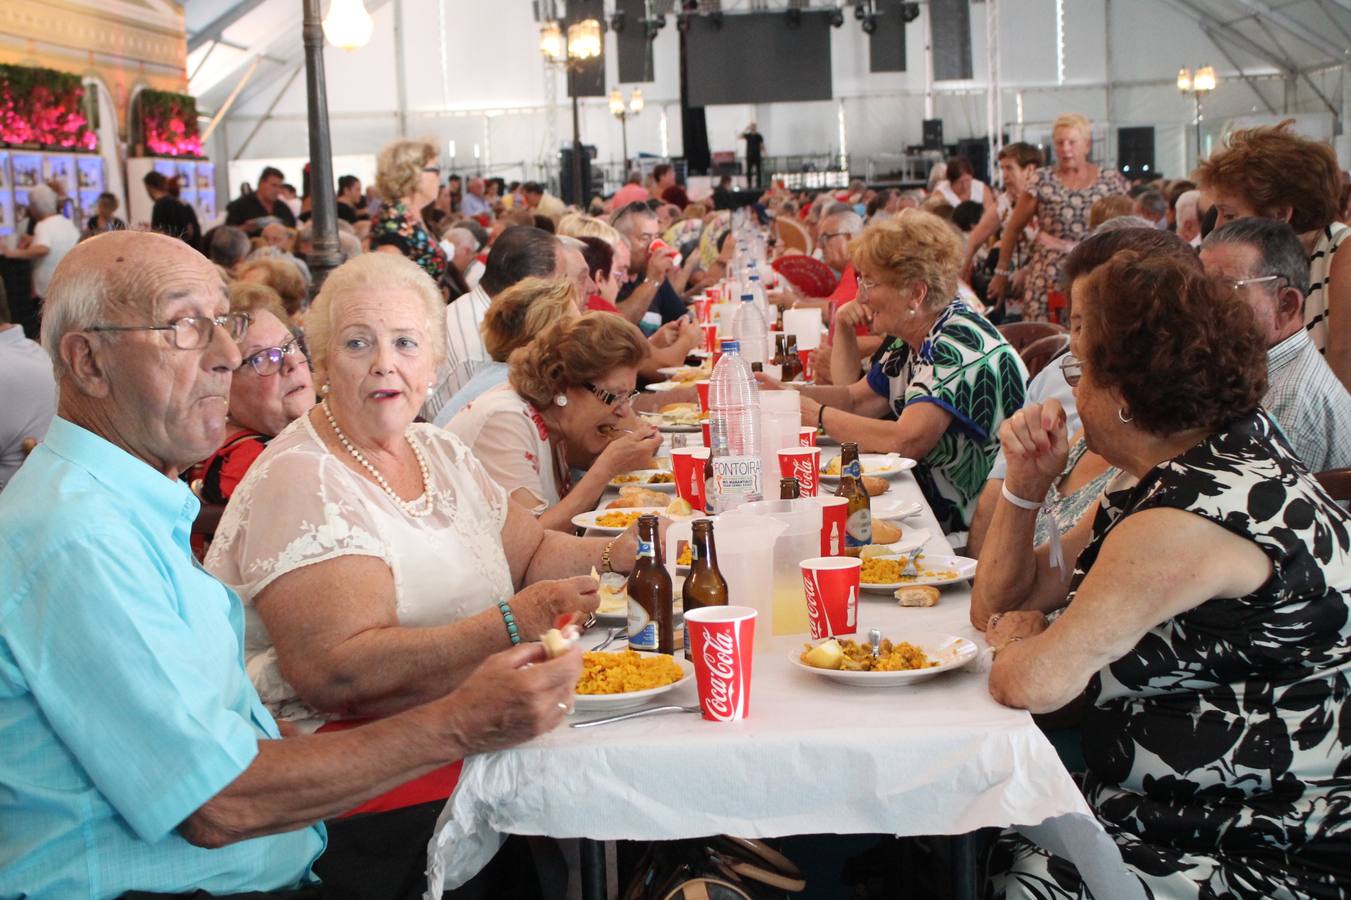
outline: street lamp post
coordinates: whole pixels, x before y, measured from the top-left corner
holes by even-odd
[[[599,21],[591,17],[568,26],[565,34],[560,23],[554,20],[540,26],[540,51],[547,62],[564,68],[572,104],[573,144],[571,165],[574,199],[579,207],[584,207],[586,190],[582,183],[582,147],[580,135],[579,105],[574,76],[589,60],[599,57],[602,51],[601,28]]]
[[[321,17],[321,0],[303,0],[302,38],[305,56],[310,156],[310,187],[313,245],[306,259],[312,275],[313,289],[317,292],[328,274],[342,262],[336,224],[337,218],[323,51],[325,35],[336,45],[349,50],[356,49],[369,41],[373,24],[361,0],[334,0],[327,20]]]
[[[1195,106],[1195,131],[1198,161],[1203,157],[1201,138],[1202,104],[1202,97],[1216,89],[1218,79],[1212,66],[1206,65],[1197,68],[1194,72],[1186,67],[1180,69],[1177,78],[1177,86],[1180,93],[1193,96]]]
[[[609,94],[609,108],[611,112],[621,123],[623,157],[626,176],[629,157],[627,149],[627,119],[641,113],[645,104],[641,89],[633,89],[627,104],[619,88],[614,88]]]

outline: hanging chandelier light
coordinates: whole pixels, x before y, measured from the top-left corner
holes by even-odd
[[[582,61],[600,57],[602,53],[602,33],[599,21],[593,18],[589,18],[569,26],[567,34],[567,55],[570,60]]]
[[[345,50],[354,50],[366,45],[372,36],[374,23],[362,0],[331,0],[328,13],[323,20],[322,25],[325,36],[331,44]]]
[[[539,48],[542,55],[550,62],[559,63],[565,61],[567,52],[562,31],[559,25],[555,20],[540,25],[540,37]]]

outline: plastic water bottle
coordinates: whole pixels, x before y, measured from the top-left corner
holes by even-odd
[[[750,293],[742,293],[740,306],[735,315],[733,327],[735,338],[739,345],[740,355],[747,365],[757,362],[764,364],[768,359],[768,326],[756,302],[755,296]]]
[[[767,295],[761,278],[757,270],[752,268],[746,293],[751,294],[755,299],[755,303],[766,323],[771,320]]]
[[[711,461],[713,472],[713,512],[720,514],[747,502],[763,499],[758,390],[749,362],[743,358],[737,341],[723,341],[721,357],[711,376],[709,390]],[[754,310],[754,303],[742,307]]]

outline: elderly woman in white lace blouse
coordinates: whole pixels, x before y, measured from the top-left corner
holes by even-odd
[[[636,547],[631,533],[610,542],[545,531],[530,513],[514,505],[455,435],[413,420],[445,355],[444,307],[437,287],[418,266],[399,256],[369,253],[348,262],[330,275],[306,319],[322,402],[275,438],[232,496],[206,562],[210,571],[239,593],[247,609],[246,650],[248,672],[272,714],[308,732],[335,718],[384,716],[446,694],[489,654],[543,633],[562,613],[595,610],[595,580],[577,576],[596,568],[630,567]]]

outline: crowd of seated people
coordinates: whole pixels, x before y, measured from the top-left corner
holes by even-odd
[[[571,209],[539,183],[444,176],[434,141],[397,140],[379,153],[374,186],[344,175],[337,181],[340,264],[317,283],[311,207],[271,168],[203,235],[187,225],[171,179],[146,181],[158,211],[151,230],[119,228],[113,204],[67,235],[56,187],[30,192],[27,240],[9,252],[41,270],[41,346],[26,338],[0,296],[0,396],[0,471],[0,815],[24,839],[0,843],[0,895],[137,897],[135,892],[420,897],[428,838],[466,756],[508,747],[555,727],[569,709],[581,654],[548,661],[534,640],[562,614],[597,609],[595,572],[627,572],[638,550],[633,528],[614,538],[579,538],[571,519],[594,508],[616,475],[651,465],[662,438],[636,411],[694,394],[638,395],[701,341],[690,304],[724,277],[735,252],[728,199],[691,192],[668,165],[629,180],[607,201]],[[1037,712],[1133,871],[1154,896],[1324,895],[1346,880],[1344,816],[1346,736],[1335,727],[1351,666],[1351,519],[1312,475],[1351,466],[1348,342],[1344,177],[1326,147],[1281,127],[1238,132],[1187,180],[1136,185],[1091,158],[1093,123],[1071,114],[1054,123],[1055,165],[1028,143],[1002,148],[997,190],[956,157],[923,189],[790,190],[774,184],[747,209],[771,235],[771,308],[817,307],[828,331],[815,355],[816,383],[799,389],[802,424],[865,450],[911,456],[922,495],[952,542],[980,560],[970,620],[997,652],[989,682],[996,701]],[[990,858],[996,897],[1079,897],[1072,867],[1021,837],[1006,836]],[[464,896],[534,896],[553,858],[514,838]],[[1063,353],[1031,376],[1012,331],[1019,319],[1065,333]],[[1223,826],[1230,817],[1257,824],[1260,839]]]

